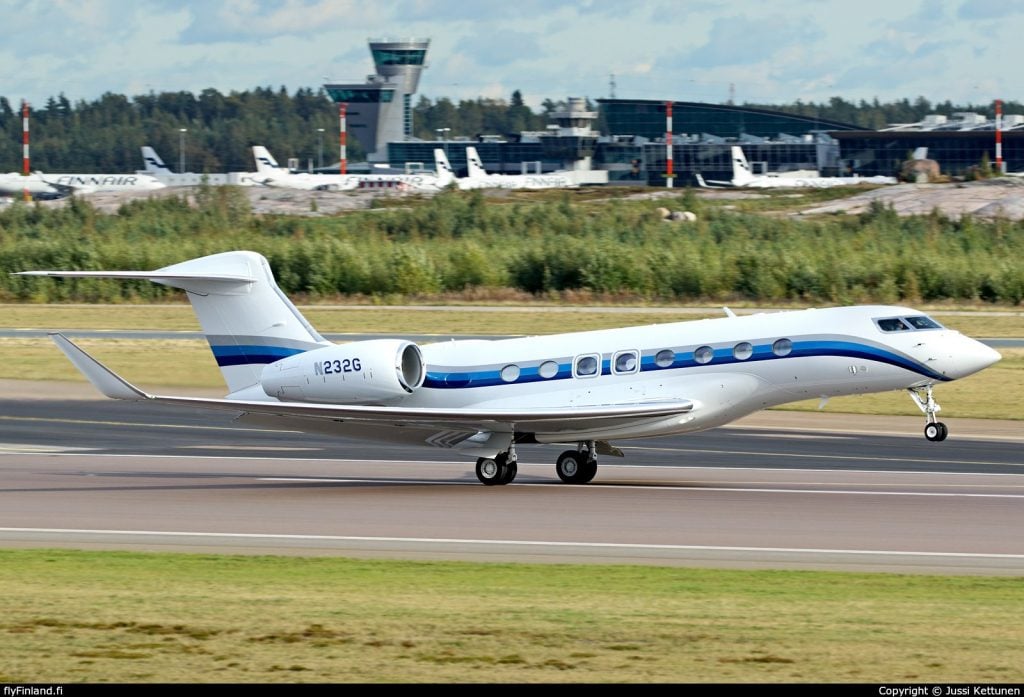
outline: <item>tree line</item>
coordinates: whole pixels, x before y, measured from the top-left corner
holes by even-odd
[[[301,166],[337,163],[338,109],[322,89],[300,88],[291,93],[285,88],[259,87],[225,94],[210,88],[196,94],[187,91],[154,93],[132,96],[107,93],[94,100],[71,102],[63,94],[31,107],[31,152],[33,169],[51,172],[130,172],[141,168],[140,145],[152,145],[173,170],[177,170],[183,144],[186,169],[195,172],[250,171],[253,167],[251,145],[266,145],[280,162],[297,157]],[[564,107],[564,101],[545,99],[537,112],[527,106],[519,89],[507,99],[481,98],[455,101],[443,96],[434,100],[422,95],[414,107],[414,136],[428,140],[437,139],[442,128],[446,137],[513,136],[524,130],[544,130],[552,113]],[[950,102],[933,103],[922,97],[885,103],[861,101],[856,103],[835,97],[824,103],[752,104],[748,106],[847,122],[867,128],[879,128],[889,123],[918,121],[930,112],[950,115],[958,111],[973,111],[992,115],[993,105],[955,105]],[[20,105],[0,96],[0,172],[22,170]],[[361,161],[366,156],[356,138],[349,137],[349,161]],[[1005,103],[1004,113],[1024,113],[1024,105],[1014,101]]]

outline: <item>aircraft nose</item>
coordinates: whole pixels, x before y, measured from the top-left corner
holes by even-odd
[[[956,350],[951,352],[951,358],[949,368],[946,372],[951,377],[955,379],[962,378],[982,370],[1001,360],[1001,354],[983,343],[967,337],[962,337],[962,341],[957,343]]]

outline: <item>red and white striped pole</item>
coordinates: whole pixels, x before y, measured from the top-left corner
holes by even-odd
[[[347,108],[347,103],[339,103],[339,141],[340,151],[339,170],[340,174],[347,174],[347,120],[346,116]]]
[[[995,103],[995,153],[996,171],[1001,174],[1003,173],[1002,142],[1002,101],[996,98]]]
[[[672,189],[673,185],[673,161],[672,138],[672,101],[666,101],[666,152],[667,160],[666,183],[666,188]]]
[[[23,174],[26,178],[30,173],[29,142],[29,105],[27,100],[23,100],[22,107],[23,133]],[[31,199],[27,186],[26,186],[23,192],[23,197],[26,202]]]

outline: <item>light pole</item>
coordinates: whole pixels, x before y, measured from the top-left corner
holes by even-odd
[[[318,170],[322,170],[323,166],[323,158],[322,154],[323,144],[323,136],[325,129],[323,128],[317,128],[318,136]]]
[[[449,133],[451,129],[447,127],[435,129],[443,143],[444,147],[445,156],[448,157],[447,137],[447,133]]]
[[[185,135],[188,129],[184,128],[179,128],[179,173],[185,173]]]

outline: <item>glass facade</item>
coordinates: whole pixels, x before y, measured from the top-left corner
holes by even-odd
[[[394,89],[381,88],[338,87],[324,86],[330,98],[336,102],[357,103],[388,103],[392,101],[394,96]]]
[[[379,66],[386,65],[400,65],[423,66],[425,59],[426,49],[391,49],[371,49],[372,57],[375,64]]]
[[[777,137],[781,134],[801,135],[816,131],[861,130],[858,126],[829,120],[729,105],[683,102],[673,102],[673,133],[697,135],[702,134],[726,138],[736,138],[746,135],[761,137]],[[597,99],[610,135],[630,135],[653,139],[664,137],[666,124],[665,101]]]
[[[927,158],[937,162],[943,175],[963,176],[972,167],[979,165],[986,154],[993,167],[995,162],[995,135],[993,130],[952,132],[948,131],[866,131],[831,133],[840,142],[840,161],[846,171],[866,175],[894,175],[915,149],[921,147],[928,147]],[[1002,135],[1002,152],[1007,171],[1015,172],[1024,170],[1024,131],[1005,131]]]

